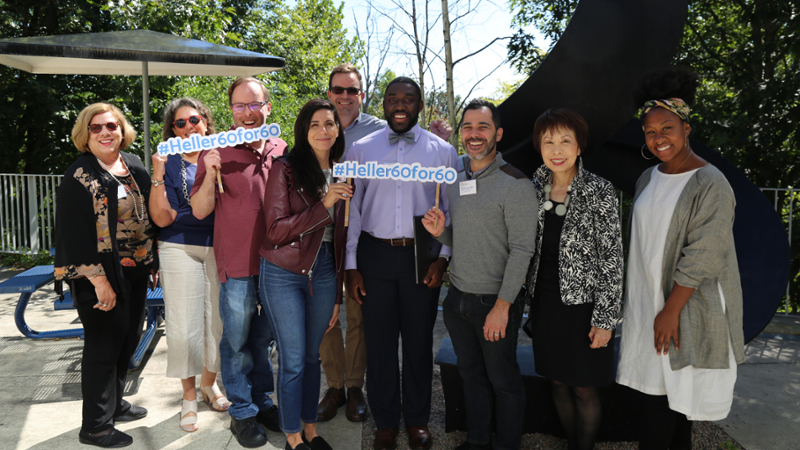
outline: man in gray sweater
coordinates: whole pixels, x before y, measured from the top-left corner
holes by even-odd
[[[464,383],[467,419],[467,442],[459,446],[458,450],[490,449],[515,450],[520,448],[525,404],[524,388],[516,356],[516,346],[524,305],[524,295],[519,295],[535,246],[538,207],[534,187],[523,173],[504,161],[496,149],[496,142],[503,138],[499,115],[494,105],[483,100],[473,100],[465,108],[460,128],[463,145],[468,154],[461,158],[463,169],[459,172],[456,185],[448,190],[451,223],[445,227],[445,218],[441,211],[429,210],[422,221],[427,230],[441,242],[453,249],[450,271],[451,285],[443,305],[444,321],[450,335],[457,358],[459,371]],[[496,397],[497,435],[492,445],[491,421],[493,392]]]

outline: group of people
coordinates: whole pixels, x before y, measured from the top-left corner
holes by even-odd
[[[152,177],[137,158],[123,151],[137,135],[118,108],[102,102],[81,111],[71,137],[83,155],[68,169],[59,190],[56,217],[56,278],[69,284],[86,334],[82,366],[83,418],[79,441],[104,448],[131,445],[132,437],[114,428],[115,422],[145,418],[147,410],[122,399],[128,361],[139,341],[147,288],[161,281],[166,308],[167,376],[182,380],[180,427],[189,433],[198,429],[197,374],[203,401],[231,416],[231,432],[243,447],[259,447],[268,441],[263,428],[286,434],[286,449],[326,450],[332,447],[317,433],[316,422],[332,419],[345,404],[347,420],[363,421],[371,409],[376,425],[375,450],[395,449],[402,415],[411,449],[429,449],[434,327],[443,275],[449,266],[450,284],[442,310],[464,383],[468,434],[458,449],[520,449],[526,399],[515,351],[525,305],[530,302],[530,318],[524,327],[532,336],[537,371],[551,382],[554,402],[572,449],[592,449],[601,421],[599,388],[614,382],[614,329],[622,322],[623,250],[617,200],[611,183],[585,170],[580,156],[587,150],[588,125],[577,113],[565,109],[547,110],[533,125],[533,141],[544,162],[532,180],[504,160],[495,147],[504,134],[496,106],[480,99],[466,105],[459,127],[465,155],[460,157],[446,140],[453,130],[439,120],[427,132],[417,122],[424,100],[417,82],[401,76],[390,82],[383,95],[384,121],[359,111],[364,97],[361,75],[352,64],[342,64],[331,71],[327,97],[306,102],[295,121],[293,149],[277,138],[167,157],[152,155]],[[696,75],[672,69],[648,77],[637,94],[648,149],[661,163],[645,171],[637,185],[631,222],[622,341],[617,382],[637,391],[642,449],[691,449],[691,420],[716,420],[728,415],[738,363],[743,359],[741,290],[732,233],[734,196],[723,175],[691,150],[688,139]],[[438,208],[436,183],[356,178],[352,185],[333,176],[333,164],[344,161],[413,164],[457,169],[457,183],[443,186]],[[270,93],[258,78],[239,78],[227,90],[235,128],[255,129],[264,124],[271,111]],[[180,97],[165,108],[163,139],[215,134],[212,112],[198,100]],[[415,215],[438,242],[438,257],[419,279],[415,266]],[[279,365],[276,385],[270,355],[276,346]],[[329,388],[320,401],[321,367]],[[345,304],[346,333],[341,333],[340,304]],[[496,410],[496,436],[492,439],[492,408]],[[402,341],[402,377],[397,348]],[[225,393],[216,384],[220,372]]]

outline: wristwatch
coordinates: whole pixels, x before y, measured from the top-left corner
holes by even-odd
[[[160,180],[152,179],[151,181],[153,186],[159,186],[165,184],[165,182],[164,180]]]
[[[451,259],[451,256],[449,255],[444,254],[440,254],[439,257],[444,259],[449,263]]]

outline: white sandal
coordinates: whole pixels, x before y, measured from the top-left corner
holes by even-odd
[[[200,391],[204,401],[210,403],[213,409],[219,411],[226,411],[232,404],[219,389],[216,383],[215,383],[210,386],[201,386]]]
[[[197,400],[189,400],[183,399],[182,404],[180,420],[180,425],[181,429],[187,432],[194,432],[199,428],[197,424],[198,423],[197,408]]]

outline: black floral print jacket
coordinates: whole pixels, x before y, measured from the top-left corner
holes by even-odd
[[[603,178],[583,169],[582,159],[578,158],[578,172],[571,185],[570,202],[562,230],[559,247],[559,284],[562,302],[566,305],[595,303],[591,325],[602,329],[613,330],[622,320],[620,312],[623,278],[623,256],[621,232],[617,198],[612,184]],[[527,291],[529,296],[533,296],[541,252],[544,223],[544,186],[550,179],[550,170],[544,165],[537,170],[532,181],[536,188],[539,203],[537,248],[531,261],[527,279]]]
[[[95,275],[105,275],[116,293],[122,293],[122,270],[125,260],[134,258],[146,264],[152,263],[154,271],[158,269],[155,241],[157,231],[147,218],[135,235],[125,236],[136,247],[133,252],[120,252],[118,241],[119,232],[126,233],[124,220],[118,217],[118,183],[101,168],[92,153],[85,153],[68,168],[57,193],[55,240],[55,275],[57,282]],[[141,190],[146,208],[149,204],[150,177],[138,156],[121,152],[122,157]],[[55,289],[60,292],[60,282]]]

